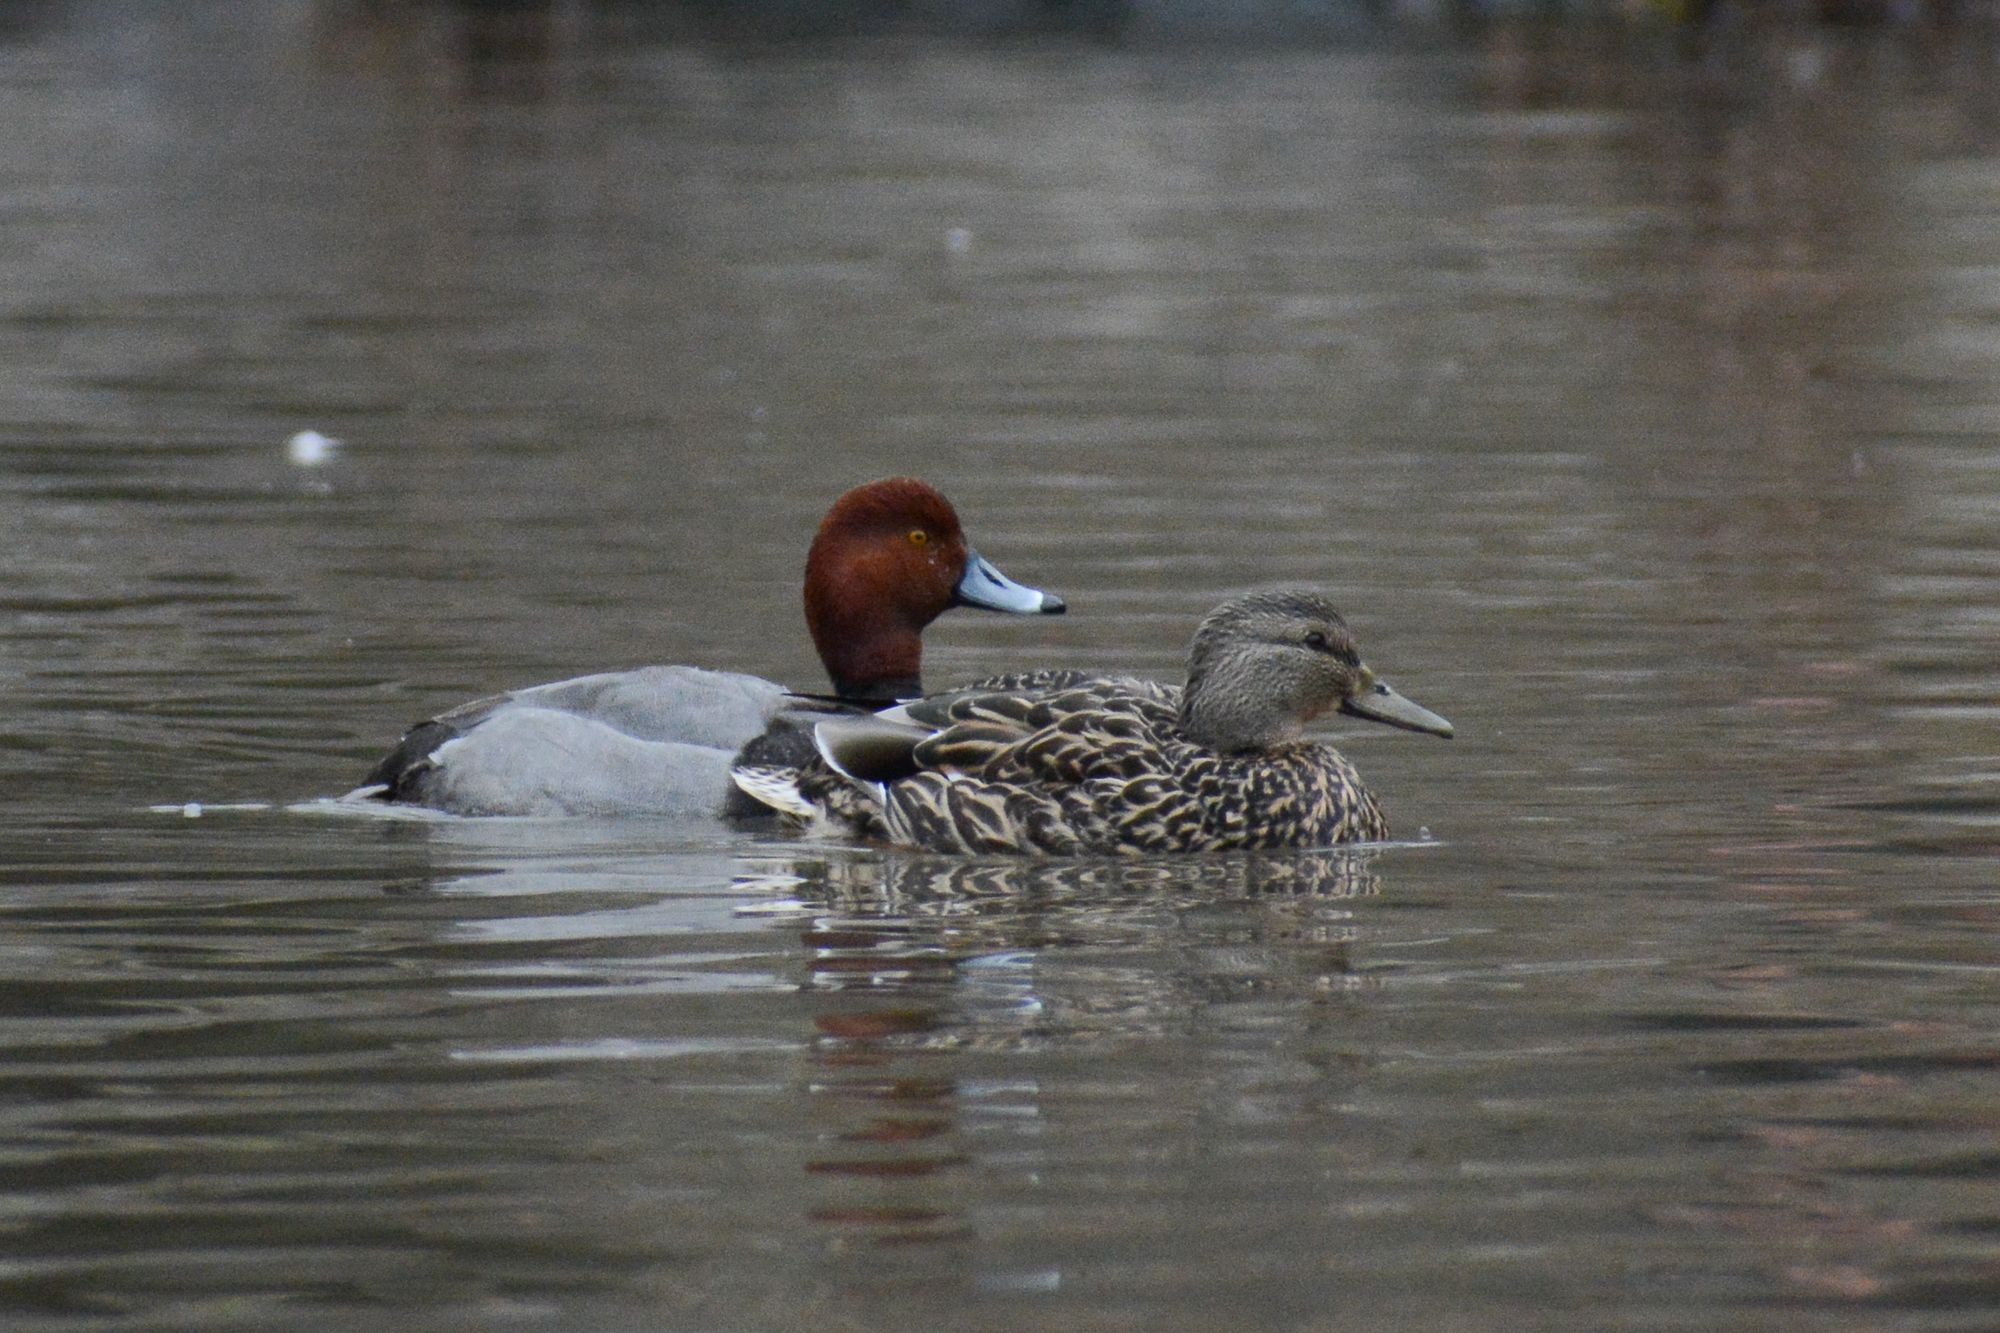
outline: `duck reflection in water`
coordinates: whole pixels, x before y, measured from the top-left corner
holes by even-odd
[[[1247,987],[1293,994],[1311,1010],[1354,980],[1349,913],[1328,906],[1380,892],[1371,851],[1344,850],[1304,855],[1085,861],[968,861],[940,857],[798,858],[739,879],[738,888],[775,885],[818,905],[802,930],[812,1011],[808,1091],[822,1127],[804,1167],[817,1183],[809,1219],[833,1230],[838,1244],[901,1248],[962,1240],[974,1232],[963,1205],[965,1169],[996,1170],[1035,1154],[1049,1125],[1038,1082],[1005,1074],[1015,1060],[1066,1046],[1118,1045],[1187,1022],[1189,1010],[1240,1001]],[[1104,949],[1129,956],[1106,972]]]

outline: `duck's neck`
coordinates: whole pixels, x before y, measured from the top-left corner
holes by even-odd
[[[858,702],[887,703],[921,695],[921,627],[910,625],[901,612],[891,607],[843,605],[839,600],[816,594],[815,586],[807,584],[806,611],[810,632],[837,697]]]
[[[1273,693],[1274,681],[1265,678],[1254,661],[1226,660],[1198,666],[1192,670],[1183,692],[1178,724],[1184,736],[1198,744],[1223,753],[1262,751],[1302,738],[1304,720]]]
[[[924,692],[920,677],[916,674],[852,678],[843,676],[830,670],[829,674],[836,696],[843,700],[861,703],[885,705],[922,696]]]

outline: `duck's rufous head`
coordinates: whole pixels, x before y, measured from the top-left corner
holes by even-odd
[[[1013,582],[968,545],[953,507],[936,489],[914,478],[890,478],[864,484],[841,495],[821,523],[807,558],[804,598],[809,630],[837,694],[844,698],[885,702],[921,694],[921,632],[946,609],[962,605],[1023,614],[1063,612],[1066,605],[1060,597]]]

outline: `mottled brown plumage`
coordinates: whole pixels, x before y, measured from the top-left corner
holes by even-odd
[[[860,735],[823,723],[818,740],[828,760],[788,774],[744,773],[745,789],[768,800],[775,790],[796,811],[808,808],[844,832],[910,847],[962,853],[1020,852],[1063,855],[1296,848],[1385,839],[1389,824],[1350,764],[1331,747],[1302,739],[1303,724],[1333,708],[1447,736],[1450,724],[1395,694],[1360,662],[1344,623],[1323,596],[1306,590],[1280,589],[1233,599],[1205,617],[1191,644],[1186,687],[1060,671],[1005,677],[894,709],[866,728],[870,761],[879,764],[899,725],[908,733],[907,758],[885,779],[857,775],[841,756]]]

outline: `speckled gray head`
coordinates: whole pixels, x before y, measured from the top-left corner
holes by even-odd
[[[1220,604],[1202,620],[1190,645],[1188,678],[1181,709],[1181,727],[1191,740],[1225,752],[1259,750],[1299,739],[1306,723],[1331,710],[1449,738],[1454,733],[1450,722],[1398,694],[1363,663],[1345,621],[1324,594],[1312,588],[1280,587],[1252,592]]]

